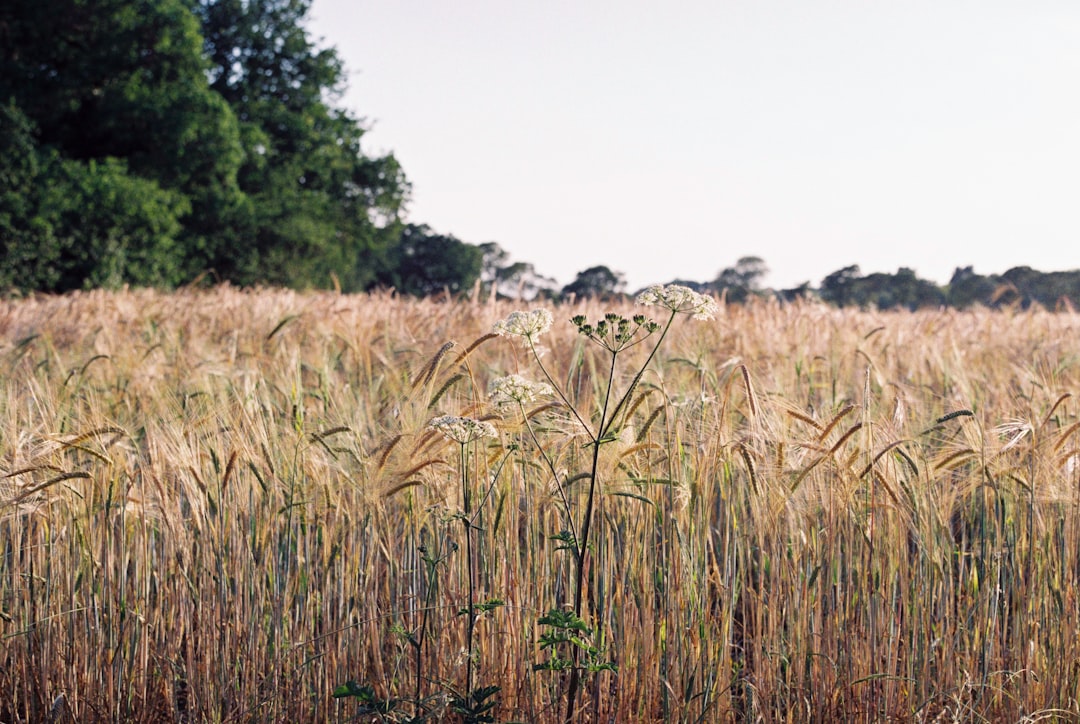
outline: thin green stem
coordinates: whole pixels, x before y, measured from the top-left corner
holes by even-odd
[[[659,337],[653,346],[646,360],[634,377],[631,383],[613,411],[611,417],[607,423],[608,428],[612,424],[628,401],[633,393],[649,365],[655,356],[672,325],[677,314],[677,311],[672,311]],[[602,425],[598,437],[603,438],[608,433],[608,429]]]
[[[600,447],[606,439],[614,422],[631,397],[634,390],[659,349],[672,325],[677,312],[672,311],[660,335],[642,366],[638,370],[630,384],[608,416],[608,412],[615,383],[615,371],[619,349],[607,347],[612,355],[603,404],[596,435],[592,435],[593,450],[588,497],[581,525],[581,538],[576,540],[576,573],[574,595],[574,614],[581,619],[584,596],[586,561],[595,505],[600,451]],[[575,647],[572,654],[573,662],[569,677],[565,721],[569,724],[574,720],[576,699],[580,685],[580,650]]]
[[[414,701],[418,711],[419,711],[422,694],[423,647],[426,639],[429,617],[437,590],[437,567],[440,561],[438,550],[433,558],[429,554],[422,544],[419,550],[427,572],[427,579],[419,633],[414,643],[416,676]]]
[[[552,377],[542,362],[540,356],[537,352],[530,338],[528,342],[534,357],[541,372],[549,385],[585,431],[593,442],[597,441],[598,436],[593,433],[589,425],[580,415],[574,404],[568,398],[560,386]]]
[[[595,498],[601,441],[601,438],[594,441],[593,446],[588,496],[581,526],[581,538],[577,543],[577,577],[575,591],[574,612],[580,617],[581,613],[585,558],[591,530],[592,514],[595,503]],[[617,357],[617,352],[612,351],[608,382],[600,417],[599,428],[602,432],[607,425],[607,412],[610,400]]]
[[[582,612],[585,581],[585,567],[594,508],[601,441],[599,437],[594,439],[588,497],[581,527],[581,539],[576,541],[576,576],[574,592],[574,613],[580,620]],[[580,671],[579,667],[580,651],[579,647],[574,647],[572,655],[573,665],[570,673],[566,713],[566,721],[572,723],[576,698],[580,680]],[[613,387],[618,350],[611,350],[611,359],[607,384],[598,428],[602,434],[608,424],[607,413]]]
[[[525,414],[523,405],[519,404],[525,425],[533,442],[552,475],[566,514],[566,520],[575,541],[577,541],[577,528],[565,490],[553,462],[546,452],[528,418]]]
[[[468,582],[467,637],[466,683],[464,694],[466,700],[472,693],[474,635],[475,619],[474,613],[475,605],[475,588],[474,561],[472,553],[472,533],[473,529],[470,493],[468,482],[467,466],[466,443],[460,443],[460,466],[462,478],[463,501],[464,509],[463,523],[465,528],[466,562]]]

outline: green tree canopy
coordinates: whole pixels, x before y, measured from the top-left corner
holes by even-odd
[[[184,228],[195,207],[213,196],[226,206],[239,200],[236,178],[242,153],[237,122],[226,102],[208,87],[198,22],[180,0],[142,3],[108,0],[93,4],[74,0],[11,0],[0,13],[0,98],[8,148],[17,147],[17,156],[6,150],[0,162],[13,181],[3,194],[0,251],[8,271],[3,281],[10,286],[54,291],[103,284],[172,284],[180,280]]]
[[[445,290],[454,293],[465,291],[472,287],[481,276],[483,253],[481,247],[463,242],[452,236],[436,234],[427,226],[410,224],[405,226],[390,253],[390,265],[378,278],[379,285],[395,288],[400,293],[421,296],[436,294]]]
[[[822,280],[820,292],[821,298],[838,306],[843,306],[856,303],[855,284],[860,275],[860,267],[856,265],[849,265],[831,273]]]
[[[734,267],[724,268],[711,285],[718,292],[726,292],[727,301],[738,302],[745,301],[749,295],[761,290],[761,280],[767,275],[769,270],[764,260],[756,256],[744,256],[739,259]]]
[[[564,286],[561,293],[564,298],[569,296],[607,298],[622,294],[626,286],[623,274],[613,271],[607,266],[600,265],[589,268],[578,273],[574,281]]]
[[[946,303],[946,295],[938,286],[929,281],[919,278],[913,269],[902,267],[895,274],[877,273],[861,276],[857,265],[850,265],[830,274],[822,282],[820,292],[822,299],[838,306],[872,306],[879,309],[906,308],[913,310],[918,308],[939,306]]]
[[[400,216],[409,188],[393,157],[370,158],[361,152],[362,123],[331,105],[344,83],[344,69],[334,50],[316,48],[304,28],[308,0],[36,0],[11,0],[0,7],[0,176],[0,261],[4,286],[53,291],[104,284],[178,284],[210,269],[221,279],[243,284],[262,282],[303,286],[329,286],[336,278],[344,289],[362,289],[375,281],[400,233]]]
[[[241,282],[259,281],[297,286],[325,286],[334,272],[345,289],[361,289],[373,283],[389,262],[389,252],[400,232],[398,218],[410,190],[400,167],[392,156],[370,158],[361,151],[362,123],[347,112],[331,106],[345,86],[345,70],[335,50],[317,48],[304,27],[311,0],[188,0],[201,21],[212,89],[228,102],[241,123],[244,160],[239,175],[240,188],[250,197],[252,212],[234,227],[232,236],[250,240],[243,255],[235,255],[236,239],[224,237],[228,244],[209,249],[204,263]]]
[[[976,304],[990,305],[1001,282],[977,274],[972,266],[956,267],[948,285],[947,300],[950,305],[959,308],[966,308]]]

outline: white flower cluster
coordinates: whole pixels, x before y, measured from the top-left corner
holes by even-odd
[[[440,432],[449,439],[461,444],[465,444],[484,437],[497,437],[497,432],[494,426],[490,423],[479,421],[473,418],[447,415],[432,419],[427,426]]]
[[[518,375],[510,375],[493,380],[490,385],[490,397],[497,405],[516,404],[524,404],[532,402],[538,397],[554,394],[551,386],[545,383],[532,382]]]
[[[649,306],[661,306],[674,312],[692,314],[694,319],[703,320],[713,319],[718,310],[718,306],[713,298],[694,291],[687,287],[679,285],[653,285],[637,296],[637,303]]]
[[[552,325],[553,320],[551,312],[543,307],[529,312],[514,311],[504,320],[498,322],[493,326],[493,331],[500,336],[522,336],[531,342],[535,342],[539,336],[548,331]]]

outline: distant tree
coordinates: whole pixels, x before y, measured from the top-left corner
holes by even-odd
[[[890,309],[900,305],[898,292],[892,274],[882,273],[873,273],[853,280],[850,286],[850,298],[849,303],[855,306],[864,307],[872,306],[878,309]]]
[[[856,296],[856,283],[860,276],[860,267],[856,265],[851,265],[831,273],[822,280],[820,291],[822,299],[836,306],[845,306],[858,303]]]
[[[718,293],[724,293],[729,301],[736,303],[745,301],[751,294],[761,290],[761,280],[767,275],[769,270],[764,260],[756,256],[744,256],[738,260],[735,266],[723,269],[714,281],[712,285]]]
[[[994,296],[1001,283],[1000,278],[982,276],[976,273],[972,266],[956,267],[947,287],[946,295],[948,304],[953,307],[962,309],[977,304],[992,306],[994,302]]]
[[[478,245],[482,254],[481,280],[486,284],[497,284],[500,279],[500,275],[503,269],[510,265],[510,254],[496,242],[486,242]]]
[[[1044,274],[1028,266],[1017,266],[1009,269],[1001,275],[1002,287],[995,294],[995,302],[1012,303],[1019,302],[1022,307],[1026,308],[1036,301],[1045,304],[1046,297],[1054,295],[1046,293],[1046,279]],[[1015,292],[1010,296],[1009,291]]]
[[[883,310],[887,309],[902,308],[913,310],[924,307],[940,306],[945,303],[945,294],[932,282],[918,278],[911,268],[901,267],[896,274],[877,273],[855,280],[853,284],[852,303],[862,306],[872,306]]]
[[[483,253],[481,247],[463,242],[452,236],[436,234],[427,226],[409,224],[403,228],[398,241],[390,253],[391,264],[378,278],[379,285],[395,288],[400,293],[418,296],[437,294],[445,290],[455,294],[470,289],[481,276]]]
[[[1074,308],[1080,305],[1080,271],[1061,271],[1055,272],[1040,273],[1040,277],[1029,293],[1037,302],[1050,309],[1057,309],[1063,305],[1070,306]]]
[[[814,296],[814,292],[809,281],[803,281],[800,285],[790,288],[782,289],[776,292],[777,297],[782,301],[787,302],[792,302],[801,299],[808,299]]]
[[[479,245],[483,255],[481,279],[487,290],[494,289],[499,296],[517,299],[531,300],[541,296],[553,296],[559,289],[554,279],[539,274],[532,263],[510,261],[510,256],[497,242],[487,242]]]
[[[947,304],[947,296],[945,291],[934,282],[917,277],[914,271],[902,266],[897,273],[897,280],[904,290],[901,304],[909,309],[942,307]]]
[[[603,265],[591,267],[578,273],[574,281],[563,287],[561,294],[564,298],[570,296],[590,298],[609,298],[622,294],[625,288],[624,276]]]
[[[822,299],[838,306],[874,307],[882,310],[898,308],[917,309],[923,307],[941,306],[946,303],[946,293],[931,281],[920,279],[911,268],[902,267],[895,274],[875,273],[860,277],[858,266],[852,265],[832,273],[823,280],[820,292]]]

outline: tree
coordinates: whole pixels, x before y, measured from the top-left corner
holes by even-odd
[[[1029,289],[1029,293],[1034,299],[1047,308],[1055,309],[1072,306],[1074,309],[1080,302],[1080,271],[1061,271],[1055,272],[1040,273],[1038,278]]]
[[[1002,301],[1006,303],[1018,301],[1023,308],[1029,307],[1034,300],[1045,304],[1045,275],[1027,265],[1010,268],[1001,275],[1002,285],[1015,292],[1015,296],[1008,295],[1004,289],[995,294],[995,302]]]
[[[820,293],[823,300],[838,306],[844,306],[857,302],[855,298],[855,284],[860,274],[860,267],[856,265],[850,265],[830,274],[823,279]]]
[[[722,293],[726,291],[727,299],[733,302],[744,302],[750,294],[759,291],[761,287],[761,280],[767,275],[769,270],[764,260],[756,256],[744,256],[738,260],[735,266],[727,268],[721,271],[712,285],[715,290]]]
[[[5,4],[0,22],[0,102],[7,103],[3,121],[13,134],[8,141],[20,147],[22,168],[3,162],[18,183],[5,194],[3,258],[12,286],[60,291],[89,285],[131,283],[173,284],[179,281],[180,238],[195,201],[235,194],[241,149],[236,121],[224,100],[208,88],[197,21],[179,0],[165,0],[138,6],[119,0],[89,4],[75,0],[14,0]]]
[[[977,304],[991,306],[994,295],[1000,285],[1000,280],[992,277],[985,277],[976,273],[972,266],[955,268],[947,288],[947,303],[951,306],[962,309]]]
[[[938,306],[945,303],[945,295],[936,285],[926,280],[919,279],[913,270],[902,266],[896,274],[876,273],[853,281],[851,288],[850,302],[862,306],[872,306],[883,310],[901,307],[913,310],[923,307]]]
[[[33,142],[31,124],[15,106],[0,107],[0,259],[0,287],[56,291],[93,286],[115,287],[125,283],[165,286],[176,278],[176,246],[181,226],[180,218],[191,209],[183,195],[162,189],[156,182],[129,174],[124,163],[115,159],[83,162],[62,159],[55,151],[38,149]]]
[[[578,273],[574,281],[563,287],[561,294],[564,298],[570,296],[605,299],[622,294],[625,287],[624,276],[620,273],[614,272],[606,266],[593,266]]]
[[[405,226],[393,251],[391,266],[378,278],[381,285],[395,288],[399,293],[422,296],[435,294],[445,290],[455,294],[470,289],[480,277],[482,265],[483,253],[480,247],[463,242],[450,235],[435,234],[428,226],[410,224]]]
[[[13,182],[0,191],[0,247],[7,283],[24,288],[63,289],[104,283],[176,284],[207,270],[238,284],[261,282],[299,286],[329,286],[336,278],[347,291],[373,284],[401,230],[400,216],[409,186],[393,157],[372,158],[361,153],[362,124],[330,104],[344,85],[344,69],[334,50],[317,50],[303,27],[310,0],[100,0],[10,0],[0,6],[0,122],[10,133],[0,142],[13,151],[0,160],[0,171]]]
[[[822,281],[821,298],[838,306],[872,306],[882,310],[901,307],[913,310],[924,307],[946,304],[946,295],[938,286],[929,281],[918,278],[914,270],[902,266],[895,274],[875,273],[860,277],[858,266],[853,265],[834,272]]]
[[[260,281],[301,286],[326,286],[333,272],[345,290],[361,289],[373,284],[391,262],[388,254],[401,232],[399,218],[410,189],[401,168],[392,156],[369,158],[360,149],[365,127],[347,112],[330,106],[343,90],[346,78],[343,64],[334,49],[316,47],[303,27],[311,0],[188,0],[201,20],[212,88],[227,101],[241,122],[245,160],[239,172],[240,188],[252,199],[251,210],[227,243],[209,248],[203,263],[240,282]],[[311,264],[294,264],[295,259],[322,260]],[[237,255],[237,244],[245,251]]]
[[[782,289],[776,292],[777,298],[784,302],[793,302],[797,300],[809,299],[814,296],[814,290],[812,289],[809,281],[805,281],[795,287]]]
[[[32,123],[16,105],[10,103],[0,107],[0,263],[0,289],[13,288],[29,289],[54,287],[58,276],[53,267],[60,253],[53,229],[53,221],[43,207],[47,187],[42,167],[48,164],[34,142]]]
[[[481,280],[488,289],[494,289],[498,295],[515,299],[530,300],[542,295],[554,295],[558,288],[555,280],[537,273],[533,264],[522,262],[511,262],[509,254],[495,242],[487,242],[479,245],[483,255]]]

